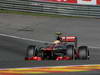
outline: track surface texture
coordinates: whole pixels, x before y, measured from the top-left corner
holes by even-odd
[[[27,46],[31,44],[35,44],[39,46],[43,44],[36,41],[26,40],[19,39],[5,36],[0,35],[0,68],[8,68],[25,67],[34,67],[51,66],[59,66],[74,65],[91,64],[100,64],[100,28],[100,19],[84,18],[68,18],[52,17],[34,16],[20,15],[4,14],[0,14],[0,34],[5,34],[14,36],[36,40],[50,41],[55,40],[55,32],[59,31],[62,32],[63,32],[68,35],[74,35],[78,36],[79,41],[79,45],[88,45],[90,49],[90,60],[84,60],[60,61],[40,61],[42,62],[36,61],[32,62],[24,61],[25,54],[25,50]],[[62,75],[60,74],[66,75],[70,74],[71,75],[100,75],[100,69],[99,71],[87,72],[80,72],[60,73],[59,74],[55,73],[49,74],[52,75]],[[48,74],[42,74],[45,75],[50,75]]]

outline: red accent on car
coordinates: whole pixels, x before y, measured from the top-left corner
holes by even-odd
[[[69,57],[65,56],[67,57],[63,57],[63,60],[71,60],[73,58]]]
[[[60,56],[55,59],[57,60],[62,60],[64,58]]]
[[[69,57],[66,57],[68,56],[62,57],[60,56],[55,59],[57,60],[71,60],[73,58]]]
[[[36,57],[26,57],[25,60],[32,60],[41,61],[43,59],[40,57],[34,56]]]
[[[43,50],[48,51],[50,51],[54,49],[50,47],[46,48],[43,48]]]
[[[78,50],[75,55],[76,55],[77,59],[78,58],[80,57],[79,52],[79,50]]]

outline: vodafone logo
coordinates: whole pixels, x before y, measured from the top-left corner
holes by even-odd
[[[77,3],[80,4],[91,5],[96,5],[97,1],[95,0],[77,0]]]

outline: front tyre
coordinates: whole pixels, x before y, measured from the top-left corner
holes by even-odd
[[[72,45],[68,45],[67,48],[66,52],[66,56],[71,57],[73,59],[75,59],[75,53],[74,46]]]
[[[33,45],[31,45],[27,47],[26,56],[27,57],[32,57],[36,55],[36,47]]]
[[[79,55],[79,59],[84,59],[88,60],[89,58],[89,50],[87,46],[80,46],[78,50]]]

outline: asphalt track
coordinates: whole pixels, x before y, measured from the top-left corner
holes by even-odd
[[[35,62],[24,61],[25,51],[26,47],[31,44],[35,44],[39,46],[44,44],[30,40],[24,39],[20,39],[6,36],[0,35],[0,68],[9,68],[26,67],[32,67],[57,66],[75,65],[92,64],[100,64],[100,44],[100,20],[98,19],[74,18],[57,18],[39,17],[37,22],[37,17],[25,16],[23,17],[22,15],[14,17],[16,16],[14,15],[7,15],[3,14],[5,15],[0,15],[0,24],[1,28],[0,29],[0,33],[10,35],[17,36],[19,37],[32,39],[48,41],[49,40],[53,40],[55,35],[53,33],[57,31],[61,31],[66,33],[70,33],[67,35],[75,35],[79,36],[79,39],[83,41],[79,41],[80,44],[78,45],[83,45],[85,44],[89,46],[90,48],[90,60],[84,60],[60,61],[33,61]],[[100,75],[100,70],[98,71],[80,72],[72,72],[56,73],[52,73],[52,75],[56,75],[55,74],[59,75],[63,74],[64,75],[69,75],[67,74],[74,75]],[[27,19],[25,18],[29,19],[27,22],[23,20]],[[21,27],[16,27],[14,26],[18,25]],[[6,19],[10,17],[12,19]],[[44,18],[46,20],[40,20]],[[28,27],[29,29],[29,30],[27,29]],[[20,25],[22,24],[23,26]],[[45,74],[48,75],[50,74]],[[20,21],[19,19],[20,17]],[[12,20],[16,20],[14,21]],[[45,75],[44,73],[43,75]],[[16,21],[17,20],[17,23]],[[23,25],[24,24],[26,25]]]

